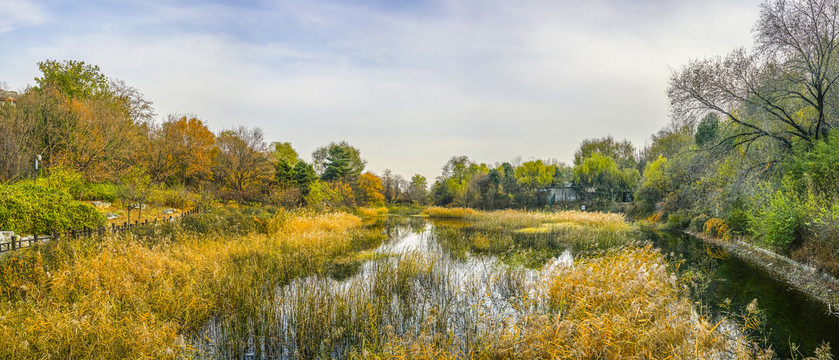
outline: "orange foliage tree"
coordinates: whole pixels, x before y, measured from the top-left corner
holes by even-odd
[[[382,179],[368,171],[360,176],[357,184],[358,186],[358,199],[360,205],[375,206],[384,206],[385,198],[382,192],[383,190]]]
[[[272,177],[273,171],[267,152],[267,146],[263,138],[263,134],[260,128],[248,129],[244,127],[234,129],[221,132],[217,138],[216,144],[218,148],[213,172],[215,181],[220,185],[221,190],[227,192],[227,196],[239,201],[254,200],[261,195],[262,191],[267,189],[268,184]]]
[[[187,184],[195,184],[201,181],[211,179],[213,162],[216,154],[215,136],[202,121],[194,117],[181,116],[177,117],[170,115],[168,120],[158,128],[151,128],[147,130],[147,135],[142,157],[148,168],[149,175],[157,182],[172,184],[176,183]]]
[[[68,100],[70,111],[75,123],[72,131],[69,132],[66,146],[57,158],[57,163],[82,174],[85,180],[96,182],[117,179],[120,172],[129,167],[140,137],[139,129],[121,104],[106,94],[102,94],[89,99],[76,99]]]

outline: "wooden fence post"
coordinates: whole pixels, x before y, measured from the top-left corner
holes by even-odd
[[[12,250],[16,250],[16,239],[17,235],[12,235],[11,240],[11,248]]]

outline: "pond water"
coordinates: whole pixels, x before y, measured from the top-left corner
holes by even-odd
[[[674,253],[675,257],[683,257],[685,261],[681,267],[680,272],[692,271],[700,274],[702,285],[699,290],[699,298],[715,315],[743,313],[747,305],[755,299],[764,317],[764,326],[759,328],[758,335],[764,337],[781,358],[790,358],[790,345],[794,343],[804,355],[812,356],[814,349],[823,342],[830,342],[834,356],[839,357],[839,317],[828,314],[828,308],[788,284],[773,277],[762,269],[727,252],[721,248],[684,233],[660,233],[651,235],[651,241],[666,254]],[[731,305],[723,305],[728,299]]]
[[[419,331],[442,337],[451,336],[453,352],[468,353],[469,340],[490,332],[509,331],[503,324],[524,313],[536,310],[545,311],[547,304],[531,300],[545,297],[525,289],[539,289],[552,267],[573,265],[573,253],[567,249],[556,251],[543,269],[530,269],[506,264],[495,256],[468,256],[454,255],[444,247],[440,230],[452,226],[464,226],[464,222],[429,223],[426,219],[417,217],[391,217],[379,225],[388,239],[370,252],[375,255],[351,272],[338,277],[312,276],[296,280],[277,289],[264,306],[256,311],[251,320],[253,329],[246,333],[217,324],[209,324],[202,333],[210,340],[196,345],[212,358],[305,358],[315,354],[335,358],[345,358],[349,349],[363,341],[373,314],[376,322],[390,328],[389,332],[401,335]],[[678,271],[695,273],[698,298],[714,316],[742,314],[748,304],[756,298],[764,321],[757,334],[764,337],[781,358],[789,357],[791,343],[798,344],[801,352],[809,356],[822,341],[831,343],[835,355],[839,346],[839,318],[827,316],[827,308],[756,267],[687,234],[650,234],[650,240],[666,254],[673,253],[671,260],[685,259]],[[408,283],[399,284],[404,269],[425,275],[412,277]],[[340,333],[322,334],[323,329],[339,329]],[[231,348],[224,345],[235,342],[241,345]],[[412,261],[417,264],[405,267],[403,263]]]

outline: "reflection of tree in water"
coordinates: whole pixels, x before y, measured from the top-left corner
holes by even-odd
[[[839,339],[835,330],[838,322],[823,314],[827,306],[822,306],[803,294],[792,289],[789,284],[780,281],[764,270],[735,256],[731,256],[725,249],[681,233],[650,233],[649,239],[667,255],[672,270],[679,276],[680,284],[685,285],[698,306],[697,311],[711,315],[715,322],[724,317],[731,319],[753,340],[762,345],[771,345],[780,356],[789,357],[791,353],[811,354],[824,340],[835,344]]]

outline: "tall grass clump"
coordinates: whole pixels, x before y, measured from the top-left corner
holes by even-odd
[[[368,207],[357,207],[356,210],[357,215],[363,218],[374,218],[382,216],[388,214],[389,210],[387,207],[372,208]]]
[[[449,208],[433,206],[428,208],[424,210],[421,214],[433,218],[448,218],[467,219],[474,215],[478,213],[478,212],[472,209],[466,208]]]

